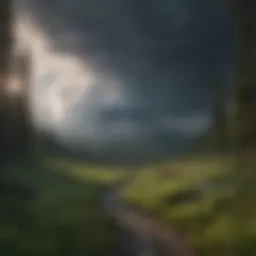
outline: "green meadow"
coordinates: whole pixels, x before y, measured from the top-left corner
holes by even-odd
[[[206,157],[199,156],[197,157],[190,157],[163,164],[148,166],[138,171],[136,176],[132,183],[127,187],[123,194],[123,198],[127,203],[135,205],[139,208],[149,212],[154,216],[164,225],[177,230],[184,234],[191,248],[196,251],[196,255],[221,255],[225,256],[230,255],[256,255],[256,196],[255,179],[250,182],[242,188],[241,181],[245,174],[249,170],[241,170],[241,173],[234,172],[236,166],[236,160],[235,156],[212,156]],[[254,173],[254,168],[250,168],[251,176],[255,178]]]
[[[9,166],[6,171],[6,175],[5,179],[8,184],[15,184],[29,190],[24,197],[20,191],[9,192],[1,195],[0,200],[1,215],[0,222],[0,254],[7,256],[29,255],[33,256],[38,255],[47,256],[70,255],[74,256],[83,255],[111,255],[111,251],[115,245],[116,228],[115,221],[109,216],[105,214],[102,203],[102,197],[103,193],[123,177],[124,172],[119,172],[107,169],[101,166],[92,166],[63,159],[50,159],[37,161],[24,159]]]
[[[18,196],[2,195],[0,199],[2,215],[0,229],[0,235],[1,255],[40,255],[44,256],[71,255],[110,255],[116,241],[117,229],[115,221],[104,212],[102,201],[102,194],[132,175],[135,177],[125,186],[121,196],[125,202],[151,214],[162,224],[183,233],[192,249],[196,251],[196,255],[218,255],[222,256],[235,255],[244,255],[251,256],[256,255],[256,188],[249,183],[242,190],[240,180],[249,173],[247,169],[240,173],[234,172],[236,160],[234,156],[194,156],[157,164],[130,168],[113,166],[94,165],[64,158],[49,158],[38,161],[22,161],[9,166],[6,177],[7,182],[24,186],[31,189],[34,195],[30,199],[23,200]]]

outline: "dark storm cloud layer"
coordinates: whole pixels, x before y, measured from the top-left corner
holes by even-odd
[[[88,62],[101,72],[115,76],[119,78],[120,84],[132,97],[137,106],[144,106],[147,112],[155,115],[188,116],[204,113],[209,114],[213,104],[213,95],[214,87],[222,75],[228,82],[234,61],[234,30],[231,14],[221,5],[222,1],[200,0],[105,0],[17,0],[21,7],[25,9],[42,27],[49,35],[56,50],[76,54],[83,61]]]
[[[211,101],[212,84],[216,82],[215,77],[223,66],[226,68],[227,63],[232,61],[234,47],[230,14],[221,9],[220,1],[204,0],[164,0],[156,1],[134,0],[40,0],[25,0],[26,7],[36,18],[50,35],[57,49],[65,51],[75,52],[99,66],[101,70],[109,70],[123,77],[127,86],[141,91],[150,97],[145,100],[153,99],[150,94],[154,95],[154,99],[164,104],[163,108],[169,105],[171,112],[181,112],[195,109],[208,108]],[[79,36],[79,40],[74,39]]]

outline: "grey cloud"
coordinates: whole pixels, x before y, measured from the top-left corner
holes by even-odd
[[[92,92],[90,100],[84,99],[73,107],[77,111],[73,111],[62,124],[56,124],[59,132],[65,137],[68,130],[71,138],[79,140],[78,133],[85,143],[103,146],[103,141],[107,145],[123,142],[128,148],[128,142],[142,140],[141,144],[145,145],[144,140],[157,145],[163,133],[171,138],[176,136],[177,132],[191,136],[198,135],[207,125],[207,121],[199,120],[196,116],[203,114],[210,116],[213,105],[213,94],[215,86],[221,74],[227,82],[227,90],[231,89],[234,75],[234,27],[232,15],[221,7],[221,1],[203,0],[162,0],[156,1],[132,0],[17,0],[17,8],[26,11],[41,27],[48,35],[54,50],[60,52],[68,52],[74,54],[85,63],[89,63],[99,73],[99,77],[104,74],[118,78],[121,94],[111,101],[110,89],[102,89],[98,92]],[[118,112],[121,107],[119,102],[125,102],[123,114],[137,108],[139,113],[142,108],[145,115],[151,118],[117,117],[105,127],[102,117],[106,113]],[[160,118],[173,120],[172,124],[164,125]],[[188,116],[191,112],[195,113],[195,118],[181,119]],[[98,83],[104,84],[104,80],[98,79]],[[179,121],[173,117],[180,117]],[[104,87],[108,88],[108,82]]]
[[[207,130],[211,124],[211,117],[208,115],[200,114],[198,115],[194,114],[196,115],[178,117],[168,118],[167,120],[163,120],[166,126],[171,130],[187,135],[191,135],[193,136],[202,134],[203,132]]]

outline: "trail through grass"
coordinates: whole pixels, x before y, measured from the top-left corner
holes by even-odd
[[[128,168],[97,166],[67,159],[48,158],[40,162],[26,161],[14,164],[8,168],[6,180],[11,183],[17,183],[30,188],[35,192],[35,197],[26,201],[22,201],[19,196],[1,195],[0,200],[1,208],[0,239],[1,255],[11,256],[26,255],[58,256],[103,255],[108,255],[116,239],[116,230],[115,221],[107,216],[102,209],[102,193],[125,179],[130,172],[134,170],[134,179],[123,192],[123,200],[149,212],[167,227],[174,228],[186,235],[189,244],[196,250],[197,255],[243,256],[256,256],[256,189],[252,186],[239,193],[238,184],[233,177],[234,157],[230,156],[214,157],[196,157],[132,169]]]
[[[246,189],[242,193],[239,189],[232,172],[234,169],[234,157],[230,156],[216,157],[212,157],[205,157],[189,158],[160,165],[151,166],[139,171],[135,179],[126,189],[124,193],[124,200],[154,214],[157,219],[165,225],[171,228],[175,228],[185,234],[190,245],[197,251],[197,255],[252,255],[256,255],[256,186]]]

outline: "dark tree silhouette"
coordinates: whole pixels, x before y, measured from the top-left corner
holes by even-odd
[[[223,153],[227,150],[229,145],[228,144],[227,124],[227,120],[226,109],[227,101],[225,95],[225,85],[223,84],[222,77],[220,77],[215,86],[215,106],[213,116],[214,114],[214,119],[213,132],[215,133],[213,136],[214,144],[214,151],[216,150],[217,153]]]
[[[0,164],[0,168],[2,169],[6,161],[8,153],[8,138],[5,133],[8,131],[7,118],[7,99],[5,91],[6,91],[6,87],[8,76],[9,64],[10,56],[12,45],[12,38],[11,34],[12,26],[12,0],[2,0],[0,4],[0,134]]]
[[[233,4],[236,17],[237,33],[237,76],[235,96],[235,100],[237,108],[236,122],[237,132],[238,148],[243,151],[245,149],[249,146],[255,145],[255,127],[255,120],[256,116],[255,113],[256,107],[255,101],[256,81],[255,70],[256,66],[254,53],[256,40],[256,21],[255,16],[256,4],[254,0],[233,0]]]
[[[10,184],[6,182],[5,177],[6,166],[8,166],[9,162],[15,162],[18,157],[23,157],[29,147],[30,128],[27,104],[27,99],[26,95],[29,83],[30,70],[29,55],[25,52],[16,52],[14,48],[12,23],[13,19],[12,15],[13,11],[12,6],[13,2],[10,0],[3,0],[0,4],[0,98],[0,152],[0,166],[1,170],[0,175],[0,195],[10,195],[21,196],[25,198],[32,196],[34,193],[27,188],[16,184]]]

